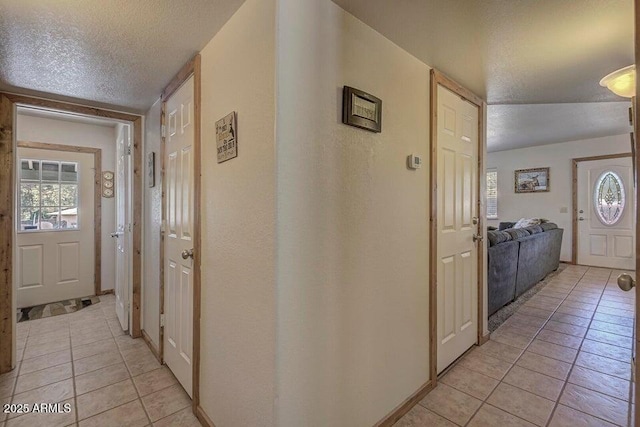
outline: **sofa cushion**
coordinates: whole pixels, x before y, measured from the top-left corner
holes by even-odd
[[[491,247],[504,242],[512,240],[512,238],[510,234],[506,232],[494,230],[495,231],[488,231],[487,235],[489,242],[489,246]]]
[[[512,236],[512,240],[517,240],[517,239],[529,236],[530,234],[526,229],[520,228],[512,228],[510,229],[504,231]]]
[[[527,230],[531,235],[543,232],[543,230],[541,226],[539,225],[530,225],[532,226],[525,227],[524,230]]]
[[[498,229],[501,231],[511,228],[515,225],[515,222],[500,222],[499,225]]]
[[[543,231],[546,231],[556,229],[558,228],[557,224],[549,222],[544,223],[540,224],[540,226]]]

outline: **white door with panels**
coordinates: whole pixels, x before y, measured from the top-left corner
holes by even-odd
[[[116,305],[116,314],[124,331],[129,330],[129,325],[130,273],[130,255],[129,251],[130,243],[129,199],[130,157],[130,139],[128,126],[123,126],[119,128],[116,144],[116,157],[117,158],[115,184],[116,214],[116,229],[111,235],[116,241],[116,255],[115,259],[116,277],[115,289]]]
[[[166,102],[164,175],[166,204],[165,209],[164,298],[164,357],[167,364],[187,392],[191,397],[192,389],[193,312],[193,238],[194,141],[194,80],[191,76]]]
[[[475,240],[478,233],[478,107],[438,84],[437,127],[437,272],[437,366],[438,374],[477,342],[478,275],[477,255],[479,242]]]
[[[630,270],[635,270],[635,205],[633,183],[633,171],[631,157],[615,158],[578,162],[577,204],[578,212],[578,245],[577,264]]]
[[[37,305],[93,295],[95,291],[94,200],[94,183],[95,175],[94,154],[26,148],[18,148],[18,219],[16,240],[17,254],[16,284],[18,309]]]

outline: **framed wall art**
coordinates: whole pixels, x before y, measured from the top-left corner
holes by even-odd
[[[381,133],[382,117],[382,100],[372,95],[348,86],[344,86],[343,91],[343,113],[342,122],[345,124],[378,133]]]
[[[152,189],[155,185],[155,152],[150,152],[147,156],[147,165],[148,183],[148,187]]]
[[[546,192],[550,191],[550,167],[544,168],[533,168],[529,169],[515,170],[515,193],[523,193]]]

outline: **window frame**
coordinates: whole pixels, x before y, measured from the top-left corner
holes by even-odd
[[[495,220],[499,219],[498,216],[498,168],[487,168],[485,173],[486,187],[486,218],[490,220]],[[490,196],[489,177],[490,173],[495,175],[495,196]],[[495,200],[494,206],[495,204],[495,214],[490,214],[489,209],[489,202],[490,198]]]
[[[18,159],[17,194],[17,210],[16,233],[24,233],[28,234],[32,233],[51,232],[72,232],[81,230],[80,209],[80,183],[81,178],[80,163],[76,161],[40,159],[25,157]],[[76,196],[75,207],[77,211],[76,216],[76,227],[72,228],[59,228],[41,229],[42,213],[43,208],[57,208],[59,218],[61,210],[71,208],[62,204],[62,185],[76,185]],[[39,212],[38,229],[22,229],[22,212],[23,208],[21,195],[23,183],[28,184],[35,184],[38,186],[39,198],[37,208]],[[42,199],[42,187],[49,184],[58,185],[58,206],[43,206]],[[33,179],[22,179],[22,162],[39,162],[39,176],[37,180]],[[49,180],[43,181],[43,174],[42,167],[43,163],[54,163],[58,164],[58,176],[57,181]],[[76,173],[76,181],[62,181],[62,165],[67,164],[75,165]],[[36,208],[36,206],[25,206],[30,207]]]

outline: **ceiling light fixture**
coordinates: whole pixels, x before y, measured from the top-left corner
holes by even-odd
[[[613,72],[601,79],[600,85],[607,88],[617,95],[627,98],[631,98],[635,96],[636,86],[636,74],[635,65],[631,65]]]

